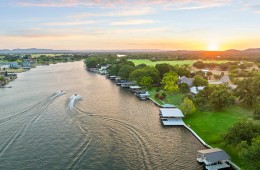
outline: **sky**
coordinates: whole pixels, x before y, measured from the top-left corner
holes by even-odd
[[[185,50],[219,50],[257,48],[260,47],[260,0],[0,0],[0,49],[29,48],[61,49],[74,50],[112,50],[135,49]]]

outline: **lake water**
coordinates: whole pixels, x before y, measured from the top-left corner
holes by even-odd
[[[127,89],[123,89],[118,86],[112,81],[105,78],[105,76],[92,73],[86,71],[82,62],[76,62],[72,63],[65,63],[47,66],[41,66],[18,75],[18,79],[8,84],[13,88],[0,89],[0,169],[105,169],[203,169],[196,161],[196,156],[197,150],[205,148],[189,131],[181,127],[163,127],[160,122],[159,115],[159,108],[150,101],[141,101]],[[69,98],[75,94],[82,96],[81,100],[70,103]],[[62,89],[67,94],[59,95],[54,93]]]

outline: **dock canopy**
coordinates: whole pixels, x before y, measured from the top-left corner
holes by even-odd
[[[209,162],[213,163],[225,160],[230,160],[230,157],[225,151],[218,148],[212,148],[214,149],[198,150],[198,154],[200,154],[204,156],[205,159],[206,157],[207,162]]]
[[[161,108],[160,111],[161,116],[164,117],[173,117],[178,118],[176,117],[180,118],[184,117],[184,116],[181,110],[177,108]]]
[[[141,89],[141,87],[139,86],[131,86],[128,88],[133,89]]]

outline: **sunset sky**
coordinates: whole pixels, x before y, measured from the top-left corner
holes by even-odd
[[[260,47],[260,0],[254,0],[177,0],[89,0],[0,0],[0,41],[1,39],[0,49],[27,48],[46,48],[59,49],[82,50],[119,49],[151,49],[174,50],[216,50],[239,49],[253,48]]]

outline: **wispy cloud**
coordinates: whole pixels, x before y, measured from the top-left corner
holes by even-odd
[[[152,20],[124,20],[126,21],[121,21],[111,22],[110,25],[120,26],[129,25],[135,25],[146,24],[150,24],[155,22]]]
[[[51,26],[72,26],[81,25],[85,25],[94,24],[98,22],[91,20],[87,21],[74,21],[60,22],[52,22],[44,23],[44,25]]]
[[[113,12],[109,12],[95,13],[80,13],[73,15],[69,16],[69,18],[78,19],[90,17],[119,17],[134,16],[138,16],[147,15],[155,13],[155,10],[150,7],[140,7],[138,8],[125,8],[113,10]]]
[[[184,0],[180,1],[172,0],[130,0],[132,1],[126,0],[93,0],[89,1],[83,0],[58,0],[54,1],[48,0],[35,1],[31,0],[15,0],[13,4],[20,6],[39,7],[110,7],[130,7],[128,6],[135,7],[151,7],[155,8],[162,7],[166,9],[179,9],[181,10],[182,8],[186,10],[189,9],[197,9],[206,8],[225,5],[231,1],[232,0]]]

